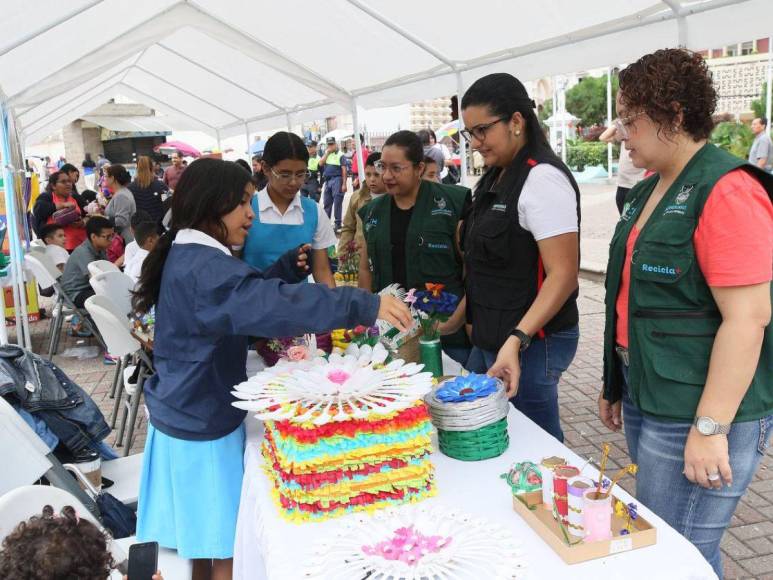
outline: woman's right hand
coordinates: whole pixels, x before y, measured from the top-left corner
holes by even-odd
[[[622,401],[620,400],[612,404],[603,397],[603,389],[600,394],[598,403],[599,407],[599,417],[604,425],[611,430],[616,432],[620,430],[622,426],[622,420],[621,409]]]
[[[398,328],[400,331],[407,332],[413,325],[413,320],[408,307],[402,300],[390,295],[385,295],[380,297],[380,302],[378,314],[378,318],[386,321]]]

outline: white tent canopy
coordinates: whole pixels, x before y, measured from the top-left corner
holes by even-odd
[[[446,0],[440,9],[436,3],[407,0],[331,0],[316,6],[304,0],[265,1],[232,0],[3,0],[0,11],[4,25],[0,46],[0,96],[15,117],[24,140],[35,142],[118,94],[153,107],[188,129],[195,128],[221,138],[352,111],[356,104],[364,108],[380,107],[457,93],[481,75],[496,71],[509,71],[523,80],[626,62],[659,48],[680,45],[697,49],[768,36],[773,16],[771,0],[545,0],[541,1],[479,0],[472,5],[460,0]]]

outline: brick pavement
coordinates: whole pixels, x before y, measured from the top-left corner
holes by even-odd
[[[600,383],[604,318],[604,290],[602,284],[581,279],[580,297],[581,335],[579,348],[573,363],[562,378],[559,397],[566,444],[581,456],[599,458],[602,443],[609,442],[612,447],[609,463],[611,469],[618,468],[629,460],[624,435],[609,432],[597,418],[597,398]],[[768,450],[746,496],[741,500],[722,543],[726,579],[749,578],[773,580],[773,452]],[[108,417],[114,401],[108,395],[114,368],[103,365],[102,358],[80,361],[56,355],[55,360],[71,378],[88,391]],[[43,345],[48,327],[48,320],[32,324],[33,344],[36,352],[46,351]],[[131,450],[132,454],[141,451],[145,443],[146,423],[142,416]],[[81,346],[76,339],[63,336],[60,352],[72,346]],[[631,478],[622,481],[622,486],[632,493],[636,490]],[[114,443],[115,431],[108,438],[109,443]]]

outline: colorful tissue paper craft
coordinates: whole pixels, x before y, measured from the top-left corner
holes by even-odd
[[[463,578],[509,579],[518,580],[525,577],[528,570],[521,544],[507,528],[442,506],[419,505],[407,508],[382,510],[369,518],[359,514],[346,519],[314,544],[311,558],[302,578],[316,579],[341,578],[356,578],[451,580]]]
[[[424,340],[439,339],[438,324],[447,320],[455,311],[459,301],[459,297],[452,293],[443,291],[444,284],[426,283],[425,290],[417,291],[410,295],[414,301],[412,305],[420,314],[419,321],[422,327]]]
[[[374,347],[350,345],[345,355],[331,354],[329,358],[300,363],[287,363],[279,369],[270,369],[237,386],[234,395],[241,400],[233,405],[253,412],[264,421],[265,436],[262,451],[265,471],[272,482],[272,493],[283,517],[294,522],[317,521],[353,512],[374,510],[392,505],[415,502],[434,494],[434,469],[429,459],[431,451],[431,426],[426,407],[420,398],[431,389],[431,377],[417,365],[395,360],[385,364],[388,352],[380,343]]]
[[[500,477],[505,480],[511,488],[513,494],[518,495],[540,490],[542,486],[542,476],[539,467],[534,463],[529,461],[525,461],[514,464],[507,473],[501,475]]]
[[[509,445],[509,437],[507,427],[507,415],[509,411],[509,404],[504,386],[500,380],[477,374],[471,374],[441,383],[434,391],[425,397],[425,401],[429,407],[433,423],[438,431],[438,441],[441,452],[450,457],[466,461],[476,461],[496,457],[502,454]]]

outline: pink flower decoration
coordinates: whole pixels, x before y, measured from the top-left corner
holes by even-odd
[[[305,360],[311,358],[309,352],[308,347],[300,345],[292,346],[287,349],[287,358],[291,361],[300,361]]]
[[[387,560],[399,560],[414,567],[427,553],[437,553],[447,546],[451,542],[451,537],[433,536],[426,536],[415,530],[413,526],[396,529],[392,538],[379,542],[373,546],[363,545],[361,549],[367,555],[377,555]]]
[[[412,305],[416,302],[415,292],[417,291],[414,289],[410,289],[407,293],[403,301],[409,304]]]
[[[343,370],[338,369],[332,371],[327,374],[327,378],[332,382],[340,385],[346,382],[350,378],[350,374]]]

